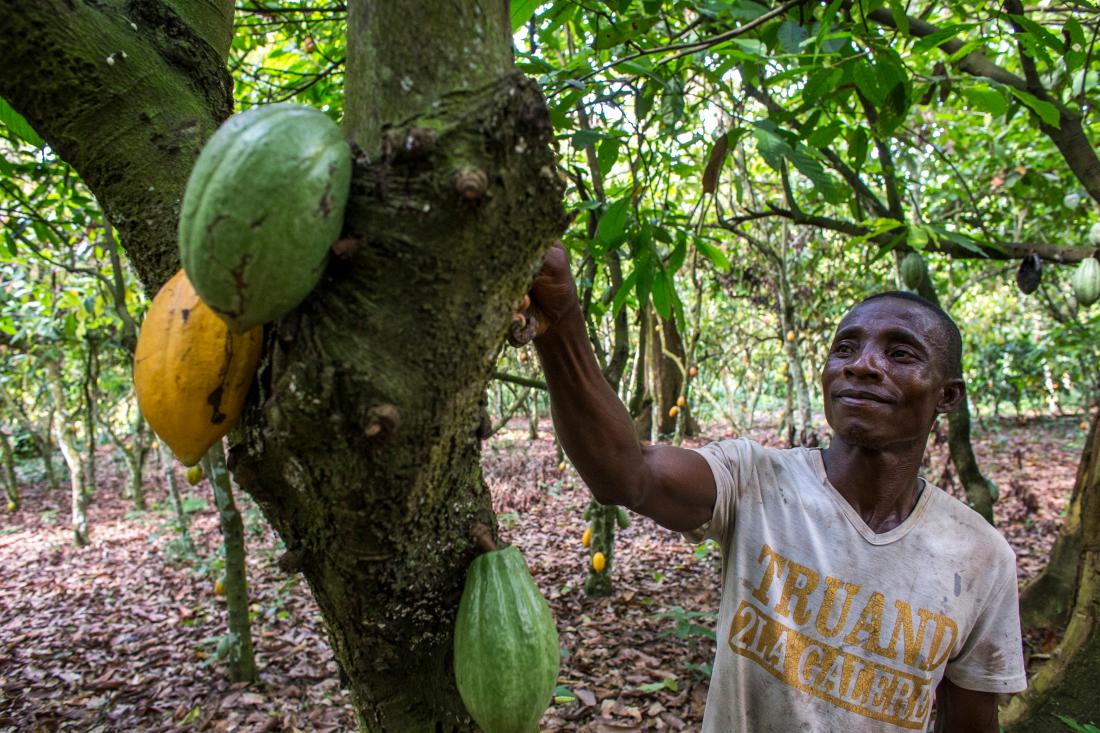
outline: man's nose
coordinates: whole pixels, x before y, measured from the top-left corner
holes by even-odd
[[[844,368],[845,374],[849,376],[867,378],[882,378],[883,372],[882,355],[870,348],[865,348],[857,356],[847,362]]]

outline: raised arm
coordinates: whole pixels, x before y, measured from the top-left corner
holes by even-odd
[[[548,329],[534,340],[549,389],[553,419],[559,442],[596,498],[602,503],[622,505],[651,518],[667,528],[680,531],[695,529],[711,518],[716,494],[714,478],[707,462],[696,452],[669,446],[644,446],[638,441],[630,415],[602,375],[586,333],[585,325],[564,248],[558,243],[548,253],[531,289],[530,297],[548,323]]]

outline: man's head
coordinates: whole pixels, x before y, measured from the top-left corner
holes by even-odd
[[[869,297],[851,309],[838,326],[821,376],[827,421],[839,437],[853,445],[880,448],[903,442],[925,442],[936,416],[954,409],[966,394],[961,374],[961,337],[957,327],[948,315],[936,306],[911,293],[892,291]]]

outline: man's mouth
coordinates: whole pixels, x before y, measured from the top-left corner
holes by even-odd
[[[883,403],[883,404],[893,402],[886,396],[873,392],[864,390],[844,389],[835,393],[835,398],[842,402],[853,404],[863,404],[868,402]]]

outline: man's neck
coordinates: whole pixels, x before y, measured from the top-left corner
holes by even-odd
[[[856,510],[867,525],[876,533],[884,533],[900,525],[914,508],[920,492],[919,470],[925,444],[904,444],[880,450],[846,444],[840,436],[834,436],[829,448],[822,451],[822,455],[828,479],[845,500]]]

